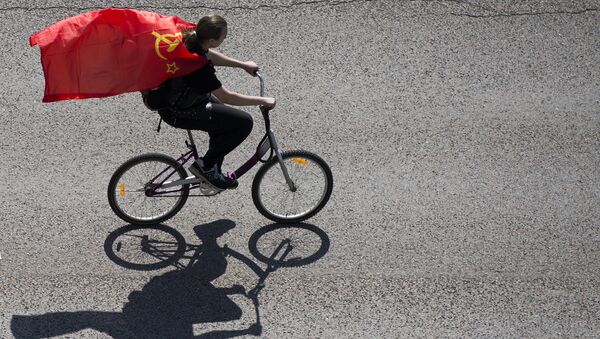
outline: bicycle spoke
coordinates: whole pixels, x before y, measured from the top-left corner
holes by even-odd
[[[136,175],[138,182],[142,187],[146,184],[148,179],[146,177],[144,174],[143,169],[145,168],[141,168],[137,171],[134,171],[133,174]],[[143,164],[142,167],[147,167],[147,164]]]
[[[140,194],[137,194],[132,202],[132,203],[137,204],[139,204],[139,199],[144,195]]]
[[[295,211],[295,209],[293,209],[297,206],[296,201],[296,194],[292,193],[293,194],[290,194],[292,198],[292,210]]]
[[[311,202],[307,200],[307,198],[305,196],[301,195],[301,199],[303,199],[306,203],[307,201],[307,205],[310,205]]]

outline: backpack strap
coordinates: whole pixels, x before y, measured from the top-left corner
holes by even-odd
[[[157,129],[157,133],[159,133],[161,128],[161,124],[163,119],[162,120],[162,116],[161,116],[159,121]]]

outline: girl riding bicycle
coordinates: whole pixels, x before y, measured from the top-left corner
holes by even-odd
[[[221,169],[224,157],[244,141],[251,132],[253,125],[253,120],[250,113],[224,105],[227,104],[236,106],[261,105],[275,108],[275,99],[270,97],[249,96],[230,91],[224,87],[216,76],[214,66],[240,67],[253,76],[259,69],[258,65],[252,61],[242,62],[224,55],[213,50],[221,45],[227,35],[227,23],[223,18],[217,15],[212,15],[201,18],[195,29],[188,30],[183,32],[183,41],[186,47],[190,52],[206,56],[210,60],[205,66],[187,75],[172,80],[169,102],[169,107],[158,111],[165,122],[174,127],[208,132],[210,138],[209,147],[206,153],[189,167],[189,171],[197,177],[201,177],[219,189],[236,188],[238,184],[236,179],[223,175]]]

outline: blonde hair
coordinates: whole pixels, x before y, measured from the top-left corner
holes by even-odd
[[[201,47],[204,42],[211,39],[219,39],[227,27],[227,23],[224,18],[218,15],[209,15],[200,19],[195,29],[188,29],[183,32],[183,42],[188,50],[193,53],[198,53],[202,52]]]

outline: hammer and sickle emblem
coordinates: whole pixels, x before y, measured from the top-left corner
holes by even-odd
[[[167,52],[173,52],[177,47],[181,41],[176,38],[182,36],[181,32],[174,34],[160,34],[154,31],[151,33],[156,37],[155,44],[155,50],[158,56],[165,60],[169,60],[161,54],[159,47],[161,42],[168,44]]]

